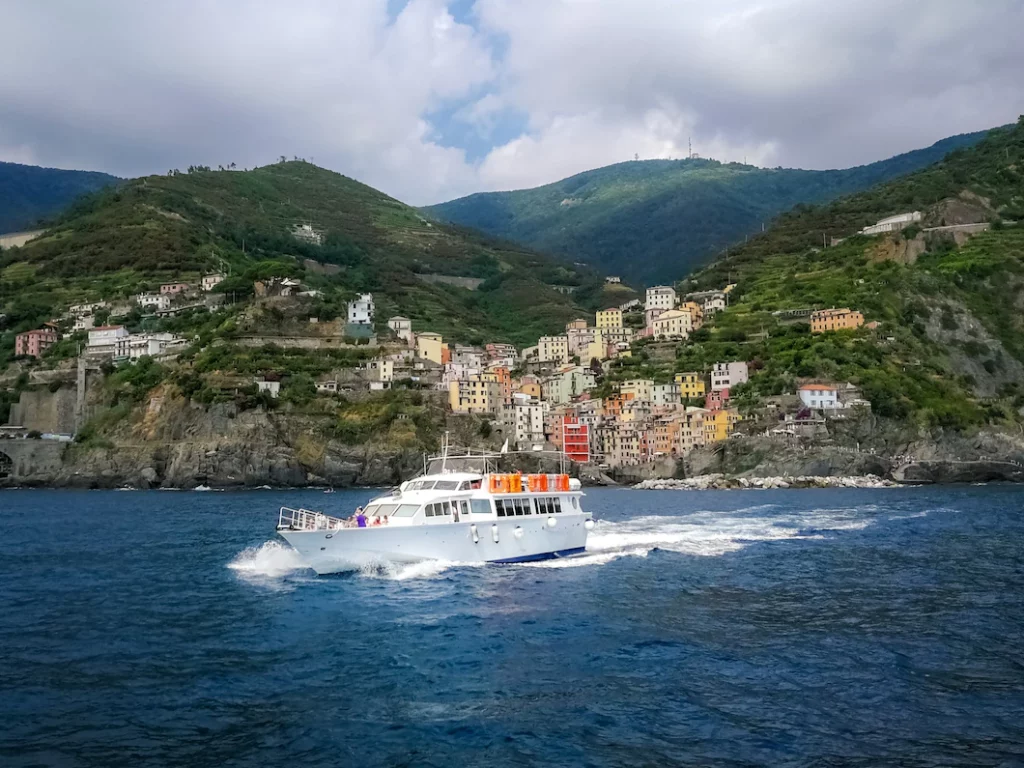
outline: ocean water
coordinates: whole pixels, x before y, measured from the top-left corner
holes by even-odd
[[[304,505],[342,514],[368,498],[369,492],[1,492],[0,504],[0,765],[7,766],[731,766],[1024,765],[1024,491],[1003,487],[864,490],[693,492],[590,491],[585,503],[598,520],[587,554],[575,560],[504,566],[426,563],[323,578],[312,576],[272,534],[278,505]]]

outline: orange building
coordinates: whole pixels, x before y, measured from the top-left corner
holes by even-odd
[[[603,405],[604,415],[606,419],[616,418],[617,419],[621,417],[623,407],[626,402],[634,399],[635,395],[631,393],[620,393],[611,395],[604,399]]]
[[[816,310],[810,315],[811,329],[812,333],[820,333],[840,330],[855,329],[864,325],[864,317],[862,313],[848,308],[831,308],[833,309]]]
[[[500,387],[502,399],[505,404],[511,404],[513,390],[510,370],[504,366],[492,366],[487,369],[487,374],[493,374]]]

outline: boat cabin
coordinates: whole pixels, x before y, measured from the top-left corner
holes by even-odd
[[[500,473],[446,472],[426,475],[406,482],[386,495],[371,500],[363,510],[365,525],[360,527],[438,525],[466,522],[481,522],[500,518],[581,513],[580,499],[582,495],[580,482],[564,474],[548,475],[529,475]],[[302,530],[339,529],[357,526],[353,519],[346,520],[308,511],[282,508],[278,529]]]

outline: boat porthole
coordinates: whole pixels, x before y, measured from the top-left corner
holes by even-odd
[[[325,547],[321,547],[320,549],[321,551],[325,551],[326,548]]]
[[[333,534],[328,534],[324,536],[327,539],[331,539],[333,536]]]
[[[578,499],[575,497],[573,497],[572,500],[573,507],[578,509]]]

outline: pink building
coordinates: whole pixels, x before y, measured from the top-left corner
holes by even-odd
[[[728,388],[712,390],[708,393],[706,400],[705,408],[713,412],[720,411],[728,407],[730,396],[730,392]]]
[[[184,283],[170,283],[160,285],[160,294],[175,295],[187,291],[190,286]]]
[[[36,329],[17,335],[15,341],[15,355],[28,355],[37,358],[41,357],[44,352],[58,340],[58,335],[53,329]]]

